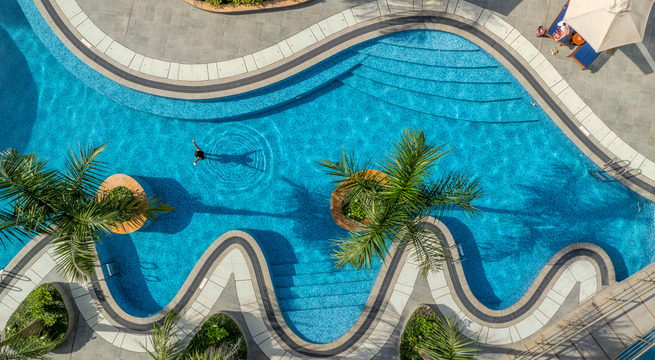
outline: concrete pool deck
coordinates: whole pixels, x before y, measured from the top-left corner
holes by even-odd
[[[560,5],[552,5],[546,22],[547,4],[537,1],[480,4],[488,10],[466,1],[334,1],[310,4],[297,9],[246,15],[222,15],[205,13],[177,0],[150,2],[119,1],[110,5],[97,0],[52,0],[53,10],[62,16],[64,26],[95,54],[125,72],[148,80],[192,87],[205,82],[220,85],[233,78],[242,81],[249,76],[258,76],[316,49],[336,38],[371,25],[388,21],[398,30],[398,19],[425,14],[458,21],[497,39],[500,47],[489,46],[485,49],[495,55],[504,49],[513,54],[540,86],[550,91],[554,102],[568,113],[562,116],[578,122],[567,129],[580,131],[595,145],[633,163],[651,178],[655,180],[655,151],[649,145],[653,132],[649,116],[655,108],[655,78],[648,62],[629,47],[619,50],[612,58],[602,55],[590,71],[582,71],[564,55],[569,52],[560,47],[560,56],[551,57],[549,40],[533,38],[533,28],[552,20]],[[399,259],[386,287],[375,285],[383,299],[366,307],[369,314],[375,312],[368,324],[361,318],[358,338],[342,352],[330,352],[348,341],[324,347],[304,344],[293,333],[277,328],[266,309],[272,302],[257,304],[257,282],[250,281],[263,273],[255,271],[241,249],[213,259],[202,278],[192,272],[191,280],[196,282],[184,303],[185,291],[179,296],[185,322],[180,331],[188,336],[209,313],[228,307],[225,297],[237,301],[236,318],[250,336],[250,349],[258,356],[286,358],[293,356],[302,358],[305,351],[323,351],[338,357],[387,359],[394,353],[402,326],[416,305],[424,302],[437,303],[439,311],[462,315],[471,320],[470,331],[484,343],[501,346],[505,353],[528,340],[540,329],[556,320],[613,281],[613,276],[603,281],[602,261],[589,261],[577,258],[559,266],[555,277],[542,277],[554,281],[538,292],[539,296],[531,302],[530,290],[516,308],[529,303],[527,311],[508,320],[507,326],[496,326],[493,321],[480,320],[486,316],[508,316],[515,312],[513,307],[498,314],[476,313],[463,303],[454,279],[466,279],[459,271],[445,277],[446,271],[425,280],[418,279],[414,263]],[[106,293],[99,282],[100,291],[71,286],[71,296],[75,298],[80,310],[80,328],[87,332],[87,343],[61,358],[88,358],[93,357],[148,358],[139,349],[134,340],[145,340],[145,331],[153,320],[132,319],[96,295]],[[62,280],[52,273],[52,262],[44,246],[39,257],[19,256],[34,262],[19,267],[32,286],[38,282]],[[0,304],[8,314],[30,288],[13,283],[0,292]],[[345,40],[328,47],[297,69],[302,69],[352,44]],[[653,25],[644,44],[653,54]],[[210,41],[203,30],[224,34]],[[467,30],[452,25],[451,30],[466,37]],[[359,41],[385,32],[378,30],[361,37]],[[300,348],[284,343],[284,333]],[[266,78],[260,84],[269,83],[278,78]],[[289,76],[287,72],[278,72],[277,77]],[[633,121],[640,124],[634,132]],[[20,295],[10,293],[19,288]],[[83,60],[85,54],[75,51]],[[414,28],[404,23],[401,28]],[[614,119],[626,114],[626,119]],[[543,283],[537,278],[536,287]]]

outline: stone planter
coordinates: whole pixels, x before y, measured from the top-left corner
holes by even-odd
[[[117,187],[124,187],[130,190],[133,196],[138,199],[143,201],[147,201],[147,196],[143,186],[138,183],[134,178],[124,174],[114,174],[105,180],[101,185],[97,193],[98,198],[102,199],[105,193],[110,190]],[[128,234],[138,230],[145,224],[147,220],[142,214],[139,218],[129,221],[124,222],[117,226],[110,227],[109,230],[118,234]]]
[[[254,12],[273,9],[278,10],[297,6],[314,0],[271,0],[257,5],[251,4],[247,4],[233,5],[227,4],[215,6],[202,1],[190,0],[184,0],[186,3],[203,10],[216,13],[229,13],[233,14]]]
[[[343,203],[346,192],[341,190],[335,189],[331,195],[330,208],[333,219],[338,226],[350,231],[359,231],[367,221],[365,218],[361,223],[347,218],[343,215]],[[366,170],[366,178],[373,177],[383,182],[384,182],[383,178],[387,176],[383,172],[376,170]]]

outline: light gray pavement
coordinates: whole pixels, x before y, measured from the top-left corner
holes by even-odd
[[[154,58],[185,63],[202,63],[228,60],[261,50],[293,35],[330,16],[366,1],[362,0],[317,0],[293,9],[236,15],[209,13],[193,7],[180,0],[78,0],[79,5],[99,28],[132,50]],[[655,75],[636,44],[619,48],[613,56],[602,54],[587,71],[580,70],[579,66],[565,56],[571,52],[571,48],[557,46],[560,53],[553,57],[549,50],[557,45],[548,38],[537,38],[532,35],[538,25],[550,25],[566,0],[472,0],[471,2],[491,10],[523,33],[547,58],[596,114],[622,139],[649,159],[655,160],[655,118]],[[655,11],[650,16],[644,47],[648,53],[655,55]]]

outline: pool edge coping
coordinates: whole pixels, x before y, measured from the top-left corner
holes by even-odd
[[[279,43],[286,42],[301,34],[309,32],[317,41],[300,48],[292,54],[242,74],[226,78],[232,81],[228,88],[241,90],[224,94],[226,96],[258,89],[276,83],[300,72],[344,50],[362,42],[379,36],[394,25],[402,28],[391,31],[433,28],[438,31],[441,24],[439,19],[451,21],[450,28],[465,30],[452,32],[458,35],[471,34],[471,29],[488,37],[484,40],[479,37],[464,37],[483,48],[506,67],[519,81],[566,135],[579,148],[600,167],[615,158],[629,163],[629,170],[615,178],[629,188],[655,202],[655,163],[638,152],[615,134],[603,122],[584,102],[550,63],[518,30],[488,10],[463,0],[441,1],[437,4],[427,5],[423,3],[419,6],[412,3],[410,10],[401,3],[393,3],[394,9],[390,8],[388,0],[379,0],[358,5],[327,18]],[[140,85],[133,87],[130,79],[152,81],[152,75],[141,77],[127,66],[122,65],[102,53],[92,50],[93,46],[79,34],[75,35],[69,26],[71,18],[82,15],[90,21],[74,0],[33,0],[39,11],[60,41],[81,60],[100,74],[125,86],[148,93],[148,88]],[[77,12],[64,20],[57,2],[73,4],[78,8]],[[405,23],[392,24],[399,19],[410,19],[420,17],[426,19],[409,25]],[[175,97],[172,93],[157,88],[152,95]],[[566,109],[565,114],[553,117],[551,112],[558,109]],[[95,62],[111,67],[124,76],[117,75]],[[608,170],[618,172],[622,165],[612,165]],[[164,79],[163,86],[172,85],[174,80]],[[387,3],[388,11],[381,11],[381,2]],[[189,89],[197,89],[207,85],[193,86],[184,85]],[[194,99],[197,95],[186,93],[187,99]],[[346,27],[334,25],[340,22],[347,22]],[[216,93],[210,91],[208,97],[215,98]],[[507,54],[499,54],[496,50],[504,50]],[[268,48],[247,56],[267,51]],[[520,63],[525,69],[516,68]],[[428,17],[438,21],[427,21]]]
[[[251,283],[254,289],[238,292],[241,311],[244,315],[249,332],[263,350],[274,351],[279,348],[296,357],[349,357],[354,353],[360,359],[362,348],[374,355],[369,348],[382,339],[386,342],[391,335],[390,329],[402,326],[401,317],[419,274],[418,266],[404,250],[394,251],[379,274],[364,311],[353,327],[336,341],[326,344],[313,344],[302,340],[286,326],[275,298],[275,293],[265,257],[254,238],[242,231],[229,231],[214,241],[197,263],[173,301],[157,315],[148,318],[122,317],[123,312],[109,293],[100,268],[96,269],[94,280],[86,286],[72,285],[72,293],[83,318],[95,332],[110,343],[130,351],[144,351],[135,345],[139,340],[148,347],[146,335],[154,321],[160,321],[169,310],[176,310],[185,320],[190,312],[194,323],[182,326],[180,338],[191,336],[211,314],[206,306],[199,310],[199,298],[207,284],[225,286],[233,274],[238,289],[248,289],[243,287]],[[487,308],[477,302],[468,287],[461,265],[447,264],[443,271],[454,298],[460,304],[468,302],[474,307],[463,305],[465,318],[478,322],[480,329],[512,327],[537,311],[548,294],[534,289],[548,281],[557,282],[571,263],[586,258],[588,254],[575,254],[580,249],[586,249],[596,256],[601,269],[599,276],[606,278],[595,289],[593,295],[615,282],[612,262],[603,250],[594,245],[583,243],[574,243],[557,252],[547,263],[518,303],[501,313]],[[40,258],[54,267],[48,271],[56,271],[51,254],[50,238],[43,237],[28,244],[12,262],[12,271],[28,273],[35,288],[46,276],[44,270],[30,270]],[[0,300],[2,306],[12,284],[18,279],[3,279]],[[497,319],[503,318],[508,321],[485,322],[476,317],[475,312]],[[522,314],[502,314],[517,306],[528,308]],[[227,257],[233,257],[228,263],[241,269],[225,273]],[[262,320],[267,332],[254,333],[252,328],[261,329],[257,322]],[[451,244],[452,238],[448,232],[444,246]],[[493,339],[484,338],[481,342],[493,345]],[[438,220],[430,218],[428,224],[442,224]],[[525,301],[525,298],[536,298],[536,302]],[[438,226],[430,228],[444,234]],[[235,251],[244,256],[236,260]],[[214,279],[217,273],[224,274],[220,279]],[[559,259],[569,256],[563,263]]]

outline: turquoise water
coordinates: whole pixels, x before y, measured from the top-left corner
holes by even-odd
[[[451,170],[466,170],[481,179],[486,195],[477,204],[484,214],[470,219],[453,213],[442,219],[468,255],[463,267],[473,292],[483,304],[495,309],[508,307],[520,298],[548,259],[564,246],[581,240],[598,244],[610,254],[620,280],[653,261],[653,205],[617,183],[599,183],[586,174],[591,163],[538,108],[531,106],[532,99],[501,65],[475,45],[452,34],[430,31],[415,31],[396,34],[368,42],[340,55],[342,61],[358,61],[360,65],[291,103],[264,113],[225,120],[187,121],[159,117],[136,111],[108,100],[70,74],[42,45],[13,0],[0,3],[0,58],[8,60],[0,71],[0,148],[15,147],[51,159],[52,166],[59,167],[69,144],[109,144],[101,159],[108,164],[108,173],[126,173],[146,182],[154,192],[178,209],[162,216],[158,222],[132,235],[108,238],[98,247],[102,262],[117,260],[121,274],[107,281],[121,308],[136,316],[146,316],[162,309],[175,295],[202,253],[218,236],[232,229],[243,229],[255,237],[267,256],[282,311],[293,330],[303,338],[320,344],[334,340],[353,325],[363,308],[378,271],[335,270],[330,258],[331,240],[347,234],[330,219],[329,198],[334,186],[315,163],[321,159],[337,159],[343,147],[365,157],[379,160],[404,128],[422,128],[434,144],[448,143],[454,150],[441,163],[435,176]],[[1,252],[0,265],[6,265],[22,246],[11,243]],[[193,167],[193,138],[208,155],[208,159]],[[320,66],[339,66],[332,62]]]

